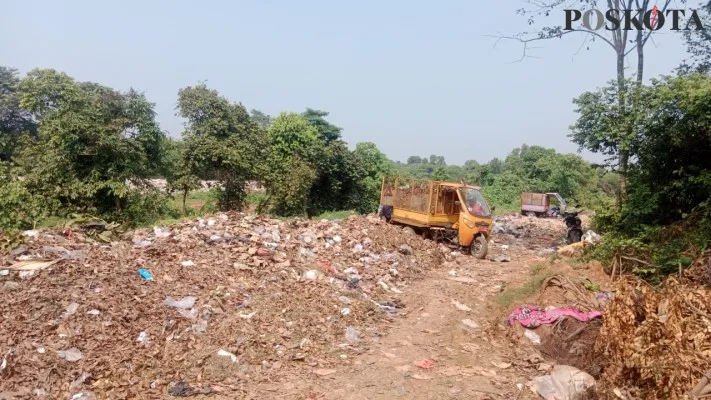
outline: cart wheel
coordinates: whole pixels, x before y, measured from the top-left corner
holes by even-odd
[[[535,217],[538,215],[534,212],[528,212],[526,215],[529,217]]]
[[[470,247],[470,254],[478,259],[484,259],[488,252],[488,243],[486,239],[483,235],[475,237]]]

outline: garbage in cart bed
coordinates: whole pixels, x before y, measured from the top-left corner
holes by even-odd
[[[491,231],[493,210],[480,192],[480,187],[468,185],[463,182],[458,183],[437,181],[419,181],[394,177],[384,177],[382,181],[379,215],[388,222],[403,225],[406,229],[420,233],[425,237],[446,243],[452,248],[461,249],[479,258],[485,258],[488,251],[488,242]]]

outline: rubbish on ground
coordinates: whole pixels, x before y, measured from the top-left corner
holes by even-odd
[[[455,270],[450,270],[448,273],[449,276],[452,277],[456,277],[457,275],[457,271]]]
[[[152,280],[153,278],[152,274],[146,269],[139,269],[138,272],[141,277],[146,280]]]
[[[81,360],[83,356],[80,350],[76,348],[72,347],[71,349],[65,350],[57,351],[57,355],[61,358],[69,362],[75,362]]]
[[[148,341],[149,336],[147,332],[146,331],[142,331],[138,336],[136,340],[136,341],[140,343],[144,343],[147,341]]]
[[[72,315],[76,313],[79,307],[79,304],[75,303],[71,303],[67,308],[65,312],[62,317],[63,318],[65,319]]]
[[[563,365],[555,365],[550,375],[541,376],[533,378],[531,388],[532,391],[545,399],[568,400],[576,400],[581,398],[586,394],[587,390],[595,385],[595,379],[589,374],[574,367]]]
[[[36,230],[25,230],[27,231],[23,231],[23,233],[25,236],[32,237],[37,237],[39,234],[40,233]]]
[[[0,276],[5,276],[9,275],[9,273],[10,271],[6,269],[2,269],[4,270],[0,270]]]
[[[594,319],[599,318],[603,315],[601,311],[593,311],[586,313],[576,309],[570,308],[558,308],[546,310],[531,306],[532,307],[524,307],[513,310],[508,319],[508,323],[511,327],[517,322],[523,326],[529,328],[535,328],[543,324],[552,324],[562,317],[566,316],[574,318],[581,322],[587,322]]]
[[[223,350],[219,350],[217,353],[218,356],[225,357],[229,357],[233,363],[239,362],[238,361],[238,357],[234,354],[230,352]]]
[[[24,271],[20,271],[18,275],[22,280],[26,280],[33,276],[35,272],[35,270],[22,270]],[[10,282],[5,282],[8,283]]]
[[[413,254],[413,250],[412,247],[406,244],[402,245],[399,248],[400,253],[404,254],[405,255],[409,255]]]
[[[352,327],[347,327],[345,333],[347,342],[350,344],[356,344],[360,341],[359,337],[359,333],[360,334],[358,330]]]
[[[525,337],[529,339],[533,344],[541,344],[541,340],[539,335],[536,333],[530,330],[526,329],[524,333]]]
[[[508,251],[509,247],[509,245],[501,245],[501,249],[504,251]]]
[[[256,312],[254,312],[247,314],[240,312],[239,316],[243,319],[252,319],[256,314]]]
[[[306,271],[303,275],[304,279],[308,280],[313,281],[317,280],[320,274],[320,272],[316,270],[308,270],[310,271]]]
[[[154,227],[154,235],[159,238],[163,238],[168,237],[170,236],[171,232],[169,228],[158,227]]]
[[[586,243],[585,241],[581,241],[559,248],[557,251],[558,255],[565,257],[579,257],[582,255],[582,251]]]
[[[313,370],[314,374],[321,376],[326,376],[331,375],[337,373],[337,370],[333,369],[315,369]]]
[[[340,301],[345,304],[352,304],[352,299],[348,297],[344,296],[339,296],[339,301]]]
[[[615,295],[611,292],[602,291],[595,293],[595,300],[602,305],[603,305],[610,301],[614,296]]]
[[[451,301],[452,306],[453,304],[457,310],[466,312],[470,312],[471,310],[471,308],[465,305],[460,303],[457,301],[453,299]]]
[[[182,380],[176,383],[170,383],[168,386],[168,392],[171,396],[178,397],[188,397],[197,394],[208,394],[212,393],[212,388],[202,388],[192,387]]]
[[[164,301],[164,305],[174,308],[179,309],[187,309],[192,308],[195,304],[197,298],[193,296],[186,296],[181,299],[176,301],[172,297],[168,296]]]
[[[415,366],[422,369],[430,369],[434,368],[435,364],[434,360],[424,359],[414,362]]]
[[[71,400],[96,400],[97,398],[94,394],[93,392],[87,391],[82,391],[84,392],[77,393],[73,395],[72,394]]]
[[[342,308],[340,312],[342,316],[347,316],[351,313],[351,309],[349,308]]]
[[[497,262],[509,262],[511,261],[511,257],[510,256],[506,256],[502,255],[503,256],[498,256],[494,258],[494,261]]]
[[[188,260],[189,261],[185,261],[181,262],[181,264],[184,268],[185,267],[195,266],[195,263],[192,261]]]
[[[479,324],[474,321],[470,319],[461,320],[463,321],[461,322],[466,326],[473,329],[477,329],[480,327]]]
[[[25,261],[17,262],[7,267],[11,270],[26,271],[31,271],[42,270],[47,268],[57,263],[62,260],[62,258],[50,261],[34,260],[29,260]]]
[[[594,245],[601,241],[602,237],[598,234],[591,230],[589,230],[582,236],[582,240],[591,244]]]

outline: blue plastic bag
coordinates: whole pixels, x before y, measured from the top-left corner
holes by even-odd
[[[139,275],[145,279],[146,280],[152,280],[153,278],[152,274],[147,270],[145,269],[139,269],[138,271]]]

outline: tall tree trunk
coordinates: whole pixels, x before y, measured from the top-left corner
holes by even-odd
[[[626,197],[627,185],[627,174],[629,154],[626,146],[618,143],[619,148],[618,163],[618,169],[621,177],[619,191],[617,197],[617,204],[618,210],[621,210],[624,199]],[[619,104],[621,114],[624,115],[626,106],[626,90],[624,70],[624,48],[618,49],[617,58],[617,73],[618,95],[618,106]]]

